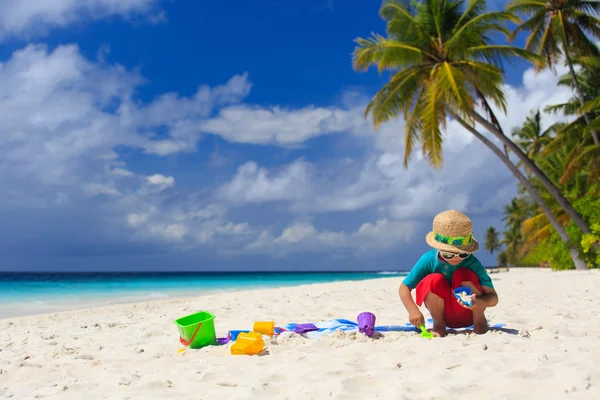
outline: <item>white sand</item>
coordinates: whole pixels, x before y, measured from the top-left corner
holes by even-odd
[[[462,334],[434,340],[421,339],[417,333],[388,333],[378,339],[370,339],[361,334],[344,335],[339,332],[320,340],[292,337],[268,345],[268,354],[263,356],[231,356],[229,345],[177,352],[181,347],[173,320],[201,309],[216,313],[217,336],[225,336],[228,330],[250,328],[255,320],[274,319],[277,324],[345,318],[354,319],[362,310],[376,313],[378,325],[406,323],[407,315],[398,298],[397,289],[401,278],[396,277],[357,282],[347,282],[209,295],[195,298],[167,300],[0,320],[0,397],[68,399],[352,399],[517,399],[536,398],[600,399],[600,272],[552,272],[548,270],[513,270],[492,275],[500,297],[500,305],[488,311],[490,323],[503,322],[517,333],[491,332],[484,335]]]

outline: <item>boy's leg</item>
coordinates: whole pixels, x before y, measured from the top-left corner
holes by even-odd
[[[444,316],[444,299],[430,291],[426,296],[425,300],[425,304],[428,309],[429,310],[433,320],[433,324],[432,333],[437,336],[446,336],[446,324]]]
[[[452,281],[452,289],[462,286],[469,287],[473,293],[480,296],[484,293],[477,276],[473,271],[466,268],[459,268],[454,273]],[[486,309],[480,308],[471,311],[467,309],[464,309],[457,301],[456,305],[471,314],[475,333],[482,334],[488,331],[488,324],[484,313]]]
[[[450,292],[450,286],[443,275],[439,273],[433,273],[425,277],[416,287],[416,302],[419,306],[424,303],[431,315],[433,320],[433,326],[432,333],[437,336],[444,336],[446,333],[445,308],[445,302]]]

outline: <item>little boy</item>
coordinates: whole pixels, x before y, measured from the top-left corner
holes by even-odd
[[[488,332],[488,324],[484,314],[485,309],[497,305],[498,297],[490,277],[482,264],[473,254],[480,248],[472,233],[472,221],[465,215],[455,210],[449,210],[436,215],[433,221],[433,231],[427,234],[425,240],[433,249],[422,255],[411,271],[401,284],[399,290],[400,299],[408,312],[410,323],[418,327],[424,324],[424,318],[418,307],[424,303],[433,318],[432,333],[436,336],[445,336],[447,327],[454,328],[474,326],[475,333],[482,334]],[[469,306],[454,297],[453,290],[461,286],[469,286],[472,291],[472,305]],[[416,305],[410,292],[416,288]]]

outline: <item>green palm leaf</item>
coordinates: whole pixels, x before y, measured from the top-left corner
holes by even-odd
[[[380,73],[385,69],[400,69],[419,61],[423,53],[421,50],[415,47],[385,38],[379,35],[374,35],[369,39],[357,39],[356,41],[359,45],[355,51],[354,56],[354,67],[358,70],[366,70],[372,64],[376,64]]]
[[[427,72],[427,67],[413,67],[396,73],[392,79],[377,93],[368,105],[365,112],[365,117],[372,112],[373,124],[377,130],[380,124],[398,115],[399,111],[412,104],[412,100],[419,89],[420,80],[424,79]]]

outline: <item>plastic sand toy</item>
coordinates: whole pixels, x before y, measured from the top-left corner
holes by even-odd
[[[376,318],[374,314],[369,312],[364,312],[359,314],[357,318],[359,328],[359,332],[363,332],[366,336],[370,337],[374,334],[375,330],[375,324]]]
[[[472,293],[471,289],[469,287],[463,286],[464,287],[459,287],[455,289],[454,290],[454,294],[456,298],[462,301],[465,305],[470,306],[472,305],[472,296],[471,298]]]
[[[431,339],[435,337],[434,336],[431,332],[427,331],[424,325],[420,325],[421,332],[420,336],[427,339]]]
[[[214,323],[215,315],[205,311],[200,311],[200,312],[180,318],[174,321],[178,328],[180,336],[180,342],[185,346],[195,349],[211,345],[216,345],[216,335]]]
[[[257,332],[242,332],[237,336],[237,340],[231,347],[231,355],[254,355],[259,354],[263,350],[264,346],[264,342],[262,338],[262,334]]]
[[[268,336],[273,336],[275,327],[274,321],[258,321],[260,322],[255,322],[253,326],[253,331],[259,333],[261,333]]]
[[[239,334],[242,333],[247,333],[251,331],[247,330],[230,330],[228,334],[229,339],[232,341],[236,341]]]
[[[232,340],[228,337],[221,337],[216,339],[218,344],[220,345],[224,345],[230,342]]]

